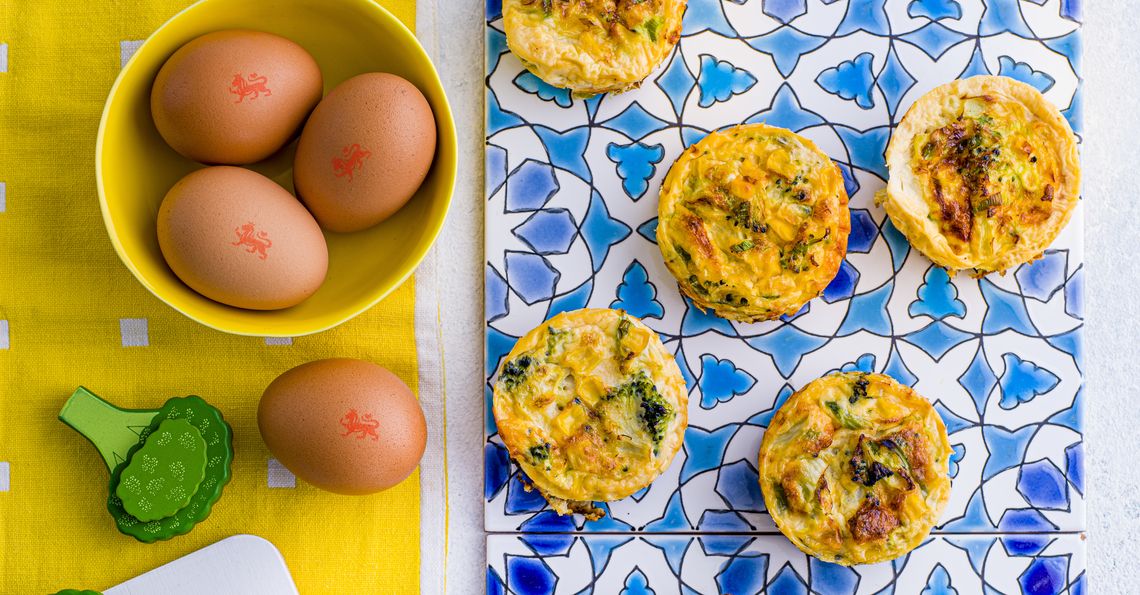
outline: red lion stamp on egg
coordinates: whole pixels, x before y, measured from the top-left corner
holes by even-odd
[[[365,160],[371,156],[371,152],[355,143],[342,149],[342,157],[334,157],[332,160],[333,169],[336,177],[342,177],[347,176],[349,182],[352,181],[354,171],[361,169]]]
[[[347,430],[340,435],[345,437],[355,435],[359,439],[363,439],[370,436],[374,441],[378,441],[378,435],[376,431],[380,425],[378,420],[374,419],[370,413],[366,413],[361,417],[355,409],[350,409],[338,422]]]
[[[254,223],[250,222],[237,227],[235,230],[238,240],[230,244],[234,246],[244,246],[249,253],[258,255],[261,260],[267,260],[267,251],[272,246],[272,242],[265,231],[256,231]]]
[[[264,76],[260,76],[255,73],[251,73],[247,78],[243,78],[240,73],[234,75],[229,88],[230,93],[238,96],[236,103],[241,103],[246,97],[250,97],[251,101],[263,95],[268,96],[272,95],[271,91],[267,86],[267,78]]]

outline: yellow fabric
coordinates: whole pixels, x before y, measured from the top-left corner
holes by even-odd
[[[232,534],[251,533],[268,539],[282,551],[301,593],[414,593],[419,585],[419,473],[388,492],[366,498],[329,495],[298,481],[295,488],[267,488],[267,452],[257,430],[255,415],[260,392],[278,373],[303,362],[329,356],[359,357],[385,365],[415,389],[417,380],[413,323],[414,282],[410,281],[369,312],[332,331],[294,340],[292,345],[268,345],[264,339],[226,335],[200,326],[162,304],[137,283],[115,256],[100,217],[94,179],[94,145],[101,107],[120,66],[121,41],[141,40],[185,5],[187,0],[0,2],[0,95],[0,322],[0,366],[0,491],[5,487],[4,463],[8,463],[8,490],[0,492],[0,593],[49,593],[65,587],[104,589]],[[94,447],[55,418],[65,400],[79,383],[121,407],[156,408],[172,395],[199,394],[221,410],[234,429],[234,476],[211,516],[187,535],[148,546],[118,532],[105,508],[108,473]],[[414,19],[414,0],[383,1],[409,25]],[[141,324],[128,319],[146,319],[146,335],[130,333]],[[138,338],[145,337],[146,346],[123,346]]]

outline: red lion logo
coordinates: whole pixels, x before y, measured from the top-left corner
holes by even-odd
[[[371,414],[366,413],[361,417],[355,409],[351,409],[340,419],[340,423],[346,430],[341,436],[348,436],[356,434],[358,439],[362,439],[366,437],[371,437],[374,441],[378,440],[378,435],[376,431],[380,425],[378,420],[374,419]]]
[[[368,150],[363,148],[358,144],[353,144],[342,148],[343,158],[335,156],[332,160],[332,164],[336,177],[348,176],[348,181],[352,181],[354,171],[361,168],[365,159],[369,158],[372,154]]]
[[[246,80],[242,78],[241,74],[235,74],[228,91],[238,96],[236,103],[241,103],[248,95],[252,100],[259,97],[263,94],[267,96],[271,96],[271,91],[266,87],[267,79],[265,76],[259,76],[255,73],[251,73]]]
[[[245,246],[248,253],[257,254],[261,260],[267,260],[267,250],[273,245],[266,231],[255,232],[255,225],[251,222],[240,226],[234,230],[239,240],[230,244],[236,246]]]

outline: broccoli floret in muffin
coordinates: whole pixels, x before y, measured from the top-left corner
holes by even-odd
[[[533,362],[532,358],[528,355],[524,355],[508,362],[503,367],[500,376],[500,380],[508,389],[512,389],[523,382],[529,369]]]
[[[607,398],[636,399],[640,402],[640,412],[639,416],[647,432],[651,437],[655,445],[660,443],[664,436],[664,432],[674,413],[673,407],[666,401],[643,370],[632,380],[611,391]]]

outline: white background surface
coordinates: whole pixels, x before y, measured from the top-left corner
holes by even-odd
[[[1136,0],[1084,0],[1084,94],[1083,195],[1086,202],[1086,432],[1086,489],[1088,500],[1089,573],[1092,593],[1135,593],[1140,585],[1140,381],[1140,307],[1137,300],[1137,251],[1140,247],[1140,109],[1140,35]],[[454,111],[460,146],[459,177],[450,213],[438,246],[446,385],[449,525],[446,581],[448,593],[481,593],[485,583],[482,495],[483,459],[483,158],[484,0],[419,0],[418,35],[434,57]]]

